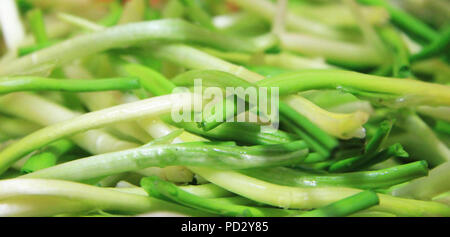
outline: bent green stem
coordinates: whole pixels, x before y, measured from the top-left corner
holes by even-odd
[[[366,209],[379,204],[379,199],[376,193],[372,191],[365,191],[360,193],[359,193],[343,199],[312,211],[307,212],[299,215],[299,217],[344,217]]]
[[[191,170],[200,175],[209,181],[230,191],[255,201],[275,206],[286,208],[293,208],[308,209],[321,207],[347,197],[362,192],[358,189],[329,187],[327,188],[304,188],[284,186],[273,184],[231,171],[222,171],[211,169],[196,167],[190,167]],[[399,216],[450,216],[450,207],[446,205],[439,203],[409,199],[399,198],[383,194],[379,194],[380,202],[378,206],[373,207],[368,210],[387,212],[395,214]]]
[[[161,199],[168,199],[187,206],[204,211],[224,216],[245,217],[256,217],[279,216],[286,216],[294,214],[299,212],[272,208],[263,208],[239,205],[231,203],[218,202],[214,200],[203,198],[199,196],[191,194],[179,188],[172,183],[164,181],[157,177],[154,176],[145,178],[141,181],[141,185],[150,196]]]
[[[399,79],[369,75],[351,71],[335,70],[303,70],[298,72],[287,73],[262,80],[255,83],[261,87],[269,87],[278,86],[280,95],[286,95],[301,91],[316,89],[334,89],[342,87],[352,88],[371,93],[376,93],[387,94],[397,96],[403,98],[398,102],[408,103],[406,102],[427,105],[450,105],[450,86],[435,84],[409,79]]]
[[[21,170],[22,173],[30,173],[56,165],[57,162],[60,156],[66,153],[76,146],[70,140],[62,139],[55,142],[44,148],[44,149],[33,155],[28,159],[22,167]]]
[[[140,213],[152,211],[172,211],[176,213],[182,213],[185,215],[204,216],[206,213],[195,210],[160,200],[139,195],[130,194],[83,184],[73,182],[57,180],[29,179],[12,179],[0,181],[0,199],[5,199],[20,196],[54,196],[82,202],[87,207],[93,209],[98,209],[106,211],[118,211],[128,213]]]
[[[93,80],[73,80],[55,79],[39,77],[27,77],[22,76],[18,77],[6,77],[0,78],[0,94],[22,91],[51,91],[84,92],[98,91],[117,90],[128,90],[140,88],[140,85],[138,80],[134,78],[116,78]]]
[[[0,68],[0,75],[5,75],[22,74],[35,68],[46,65],[56,66],[74,59],[94,54],[105,50],[134,44],[145,41],[152,40],[184,41],[204,44],[218,47],[224,49],[230,49],[247,52],[255,52],[262,51],[273,43],[269,36],[264,38],[249,39],[245,39],[218,34],[217,32],[212,32],[178,19],[166,19],[147,22],[133,23],[112,27],[104,30],[83,35],[73,38],[10,62]]]
[[[118,122],[124,122],[146,116],[154,116],[170,112],[175,102],[174,94],[165,96],[157,97],[135,102],[108,108],[106,109],[85,114],[74,118],[39,130],[15,143],[4,150],[0,154],[0,173],[3,173],[10,165],[21,157],[36,149],[48,144],[61,138],[69,136],[74,134],[80,132]],[[191,97],[191,93],[182,93],[175,96],[187,97]],[[192,101],[188,100],[181,103],[190,106]]]
[[[201,166],[212,167],[220,169],[241,169],[295,164],[300,162],[306,157],[307,153],[306,145],[302,142],[294,142],[289,144],[271,145],[276,147],[264,146],[255,148],[247,147],[209,145],[206,143],[191,143],[167,145],[156,145],[111,153],[89,157],[68,162],[23,176],[27,178],[42,178],[59,179],[79,181],[130,171],[137,170],[149,167],[163,167],[176,165],[189,166]]]
[[[379,170],[369,171],[362,171],[337,174],[319,174],[309,173],[305,171],[280,167],[260,169],[252,169],[240,171],[241,173],[272,183],[289,186],[302,187],[318,187],[337,186],[350,187],[364,189],[377,189],[384,188],[409,181],[414,179],[428,175],[427,163],[423,161],[418,161],[412,163]]]

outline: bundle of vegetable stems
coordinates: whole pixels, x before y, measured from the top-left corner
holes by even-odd
[[[450,3],[433,0],[412,4],[389,0],[172,0],[86,1],[2,0],[0,4],[0,167],[0,216],[246,216],[250,217],[423,216],[450,216],[450,53]],[[250,98],[222,97],[207,107],[210,98],[198,104],[195,86],[200,78],[203,88],[214,87],[225,93],[227,88],[267,89],[270,95],[279,95],[277,110],[279,116],[267,122],[262,106],[251,103]],[[174,108],[189,108],[188,121],[174,119]],[[246,104],[244,111],[226,110],[224,105]],[[251,121],[228,122],[240,116],[257,118]],[[222,109],[224,120],[210,120]]]

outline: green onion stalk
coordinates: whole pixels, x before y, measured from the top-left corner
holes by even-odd
[[[32,173],[24,176],[28,178],[46,178],[79,181],[130,171],[137,170],[149,167],[161,167],[177,165],[188,166],[200,166],[213,167],[221,169],[244,169],[258,167],[279,166],[301,163],[308,153],[305,142],[294,142],[286,144],[273,145],[251,148],[231,146],[208,145],[207,143],[192,143],[165,145],[156,145],[95,156],[76,160],[38,171]],[[104,164],[108,164],[106,169]]]
[[[380,189],[403,183],[414,179],[428,175],[427,163],[423,161],[419,161],[411,163],[378,170],[368,171],[360,171],[337,174],[317,174],[309,172],[306,170],[293,169],[282,167],[259,169],[251,169],[240,171],[244,174],[272,183],[289,186],[302,187],[317,187],[340,186],[364,189]]]
[[[133,78],[117,78],[93,80],[70,80],[54,79],[38,77],[26,77],[22,76],[20,77],[6,77],[0,78],[0,94],[3,94],[21,91],[36,91],[51,90],[73,92],[87,92],[94,91],[117,90],[127,90],[136,89],[140,87],[138,80]]]
[[[52,208],[48,208],[47,214],[60,214],[66,211],[81,211],[98,209],[108,211],[115,211],[125,213],[142,213],[152,211],[163,211],[179,213],[190,216],[204,216],[208,214],[202,212],[149,197],[125,193],[112,190],[79,183],[58,180],[40,179],[11,179],[0,181],[0,198],[3,200],[17,200],[8,202],[16,203],[27,199],[35,200],[44,203],[49,201],[38,197],[59,197],[60,202]],[[5,210],[7,214],[15,210]],[[12,199],[18,197],[20,199]]]
[[[25,93],[11,93],[0,98],[0,111],[35,123],[43,126],[47,126],[67,120],[77,117],[79,113],[70,110],[60,105],[36,95]],[[77,134],[71,137],[71,138],[78,146],[92,154],[100,154],[124,149],[137,147],[139,144],[118,139],[106,131],[93,129],[86,132]],[[47,116],[50,112],[53,116]]]
[[[278,185],[262,181],[236,172],[228,171],[222,171],[211,169],[195,167],[189,168],[211,182],[237,194],[262,203],[285,208],[295,208],[308,209],[320,207],[360,192],[358,189],[346,188],[338,187],[340,188],[308,188],[290,187]],[[446,216],[450,215],[450,208],[446,205],[438,203],[393,197],[389,195],[379,194],[380,204],[370,209],[373,210],[392,213],[399,216]]]
[[[0,170],[4,171],[16,160],[34,150],[66,136],[74,135],[76,133],[118,122],[129,121],[145,115],[154,116],[168,112],[170,112],[174,101],[173,95],[158,97],[113,107],[99,111],[88,113],[69,120],[52,125],[35,132],[15,143],[0,153]],[[190,98],[190,93],[186,93],[178,95],[185,98]],[[190,105],[190,101],[186,101],[186,104]]]
[[[184,21],[175,19],[170,19],[166,20],[158,20],[149,22],[133,23],[112,27],[105,30],[79,36],[54,45],[13,61],[3,66],[0,70],[0,75],[5,75],[22,74],[33,69],[46,66],[54,67],[70,60],[125,45],[130,45],[150,40],[187,41],[192,42],[201,43],[225,49],[233,49],[246,52],[256,52],[261,51],[268,47],[273,43],[273,39],[269,36],[261,36],[265,38],[245,39],[218,34],[196,26]]]

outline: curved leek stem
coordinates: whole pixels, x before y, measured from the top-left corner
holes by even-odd
[[[224,52],[217,50],[209,48],[202,48],[202,51],[217,57],[236,63],[240,64],[257,65],[264,65],[276,67],[293,70],[304,69],[313,69],[311,68],[321,69],[334,68],[334,66],[328,64],[321,58],[309,58],[296,55],[291,53],[285,52],[278,54],[259,54],[253,55],[244,53],[234,52]]]
[[[74,118],[78,116],[79,114],[59,105],[36,95],[25,93],[13,93],[0,97],[0,111],[17,116],[43,126],[47,126]],[[106,132],[101,130],[92,130],[72,136],[71,138],[77,145],[92,154],[99,154],[137,147],[137,144],[120,140]],[[50,114],[53,116],[48,116]]]
[[[119,192],[113,190],[72,182],[56,180],[30,179],[11,179],[0,181],[0,199],[5,199],[20,196],[26,196],[31,195],[36,196],[55,196],[63,198],[82,202],[84,206],[94,209],[120,211],[130,213],[141,213],[151,211],[161,211],[159,210],[172,211],[178,213],[182,213],[186,215],[195,215],[204,216],[205,213],[194,210],[160,200],[143,196]]]
[[[286,208],[295,208],[308,209],[321,207],[360,192],[362,190],[347,188],[303,188],[282,186],[269,183],[256,179],[231,171],[224,171],[195,167],[190,167],[191,170],[213,183],[230,191],[255,201],[275,206]],[[399,198],[383,194],[379,194],[380,204],[370,209],[373,210],[392,213],[401,216],[450,216],[450,208],[446,205],[438,203]]]
[[[10,62],[0,68],[0,75],[5,75],[22,74],[40,66],[49,65],[59,65],[74,59],[89,55],[109,49],[137,43],[150,40],[164,40],[196,42],[214,46],[225,49],[233,49],[238,51],[253,52],[262,51],[272,44],[273,40],[268,35],[265,39],[259,38],[252,40],[238,38],[220,35],[216,32],[212,32],[186,22],[181,20],[173,19],[134,23],[112,27],[105,30],[83,35],[73,38],[26,56]]]
[[[357,212],[379,204],[379,199],[376,193],[372,191],[364,191],[330,204],[312,211],[307,212],[299,215],[301,217],[344,217],[353,214]]]
[[[379,29],[379,33],[381,37],[384,41],[388,49],[390,49],[393,60],[393,76],[399,78],[408,78],[412,76],[410,68],[409,50],[407,46],[401,37],[401,35],[392,27],[386,26],[388,27],[383,27]]]
[[[419,179],[414,180],[409,183],[405,185],[394,188],[391,192],[395,196],[415,198],[425,200],[430,200],[437,195],[449,190],[450,188],[450,182],[448,182],[450,175],[450,162],[446,162],[443,164],[438,166],[430,171],[428,177],[424,177]]]
[[[393,22],[400,27],[410,32],[419,36],[428,41],[432,41],[438,38],[439,34],[434,30],[421,21],[401,10],[392,6],[385,0],[358,0],[359,2],[370,5],[381,6],[385,8],[389,13]]]
[[[343,34],[333,28],[329,27],[328,26],[308,19],[298,15],[287,12],[286,15],[286,28],[302,32],[306,32],[326,37],[337,38],[344,38]],[[277,8],[275,3],[273,3],[267,0],[247,0],[243,1],[239,0],[229,0],[232,2],[248,11],[256,14],[271,22],[275,18]]]
[[[450,107],[448,106],[433,107],[429,106],[420,106],[418,107],[417,108],[417,112],[424,115],[432,117],[436,119],[444,120],[445,121],[450,122]]]
[[[377,189],[389,187],[398,184],[420,177],[426,176],[428,173],[427,164],[423,161],[418,161],[412,163],[379,170],[369,171],[362,171],[338,174],[314,174],[299,170],[296,170],[283,167],[260,169],[252,169],[241,171],[240,172],[253,177],[264,180],[271,183],[282,185],[300,187],[316,187],[339,186],[366,189]]]
[[[157,177],[154,176],[145,178],[141,181],[141,185],[150,196],[160,199],[168,199],[193,208],[220,215],[227,216],[257,216],[261,217],[270,216],[288,216],[298,212],[299,211],[294,211],[271,208],[264,208],[239,205],[232,203],[218,202],[218,201],[201,197],[187,192],[181,189],[172,183],[164,181]]]
[[[30,173],[56,165],[57,162],[60,157],[61,156],[69,151],[75,146],[70,140],[62,139],[51,144],[29,158],[22,167],[21,170],[22,173]]]
[[[47,90],[49,91],[54,90],[58,91],[79,92],[103,91],[112,90],[128,90],[140,88],[140,85],[138,80],[134,78],[117,78],[93,80],[72,80],[54,79],[39,77],[25,77],[8,77],[0,78],[0,94],[22,91],[40,91]]]
[[[29,178],[41,178],[60,179],[77,181],[81,181],[104,176],[151,167],[161,167],[177,165],[192,166],[201,166],[212,167],[222,169],[242,169],[258,167],[265,167],[294,164],[301,161],[306,157],[307,153],[306,145],[302,142],[294,142],[289,144],[273,145],[277,147],[260,147],[256,148],[248,147],[236,147],[201,144],[189,144],[155,145],[85,158],[72,161],[28,174],[22,177]]]
[[[346,114],[342,113],[335,113],[329,112],[317,106],[313,103],[306,99],[300,96],[289,96],[283,99],[284,101],[299,113],[303,115],[316,124],[327,133],[342,139],[347,139],[355,137],[362,138],[365,134],[362,125],[368,122],[369,114],[361,111],[358,111],[351,113]]]
[[[163,45],[149,46],[148,53],[149,53],[158,58],[168,60],[176,64],[192,69],[206,69],[217,70],[227,72],[236,76],[244,79],[250,82],[255,82],[264,79],[264,77],[260,75],[250,71],[243,67],[235,65],[219,58],[215,57],[195,48],[186,45],[173,44],[169,45]]]
[[[11,118],[4,116],[0,116],[0,131],[1,133],[11,137],[14,138],[25,136],[39,129],[41,127],[40,126],[32,122],[27,121],[27,120],[16,118]]]
[[[413,102],[424,105],[450,105],[450,86],[436,84],[407,79],[399,79],[376,76],[349,71],[335,70],[304,70],[299,72],[287,73],[260,81],[256,84],[261,87],[267,87],[278,86],[280,95],[292,94],[296,92],[317,89],[326,89],[324,88],[334,89],[342,87],[346,87],[371,93],[377,93],[393,95],[400,97],[405,97],[401,100],[415,100]]]
[[[357,67],[379,65],[383,63],[383,57],[373,48],[366,44],[356,43],[351,43],[347,42],[321,38],[313,36],[293,33],[284,33],[280,35],[280,39],[282,48],[309,56],[322,57],[331,62],[341,65]]]
[[[132,103],[121,105],[98,111],[85,114],[72,119],[42,129],[28,136],[8,147],[0,153],[0,172],[5,171],[10,165],[21,157],[38,148],[50,143],[63,137],[72,135],[76,133],[99,127],[118,122],[122,122],[131,120],[146,116],[155,116],[166,112],[170,112],[175,101],[173,95],[168,95],[144,100]],[[177,105],[191,105],[191,101],[185,101],[181,104],[177,102]],[[177,94],[178,96],[190,97],[190,93]]]
[[[424,59],[429,58],[442,53],[448,52],[448,48],[450,43],[450,27],[447,27],[444,31],[440,37],[435,40],[429,45],[425,47],[419,52],[411,56],[411,61],[415,61]]]
[[[0,200],[0,217],[43,217],[54,216],[59,214],[68,213],[79,213],[89,211],[95,209],[94,207],[85,204],[79,201],[58,197],[50,196],[18,196]]]

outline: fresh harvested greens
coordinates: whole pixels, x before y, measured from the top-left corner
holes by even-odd
[[[414,4],[399,4],[389,0],[297,1],[291,0],[222,0],[36,1],[1,0],[0,9],[0,216],[201,216],[264,217],[429,216],[450,217],[449,195],[450,133],[450,67],[449,63],[450,31],[447,12],[439,10],[428,16]],[[443,1],[441,7],[450,9],[450,3]]]

